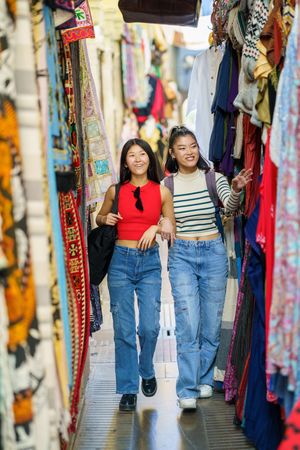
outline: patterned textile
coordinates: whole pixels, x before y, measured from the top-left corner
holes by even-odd
[[[268,354],[268,373],[279,373],[289,379],[287,389],[294,392],[296,400],[300,395],[300,375],[299,371],[300,349],[300,300],[299,291],[300,279],[299,254],[300,250],[299,233],[299,198],[300,192],[299,171],[300,167],[299,134],[300,127],[299,112],[300,95],[299,84],[300,57],[299,28],[299,12],[297,6],[295,19],[288,43],[285,64],[281,77],[284,88],[282,95],[278,100],[281,105],[283,116],[279,118],[280,127],[287,119],[287,131],[281,134],[281,143],[279,156],[275,232],[275,261],[273,277],[274,283],[271,309]]]
[[[60,213],[65,251],[65,260],[69,283],[69,291],[71,290],[73,295],[69,299],[69,308],[70,316],[77,319],[72,325],[72,332],[73,374],[73,384],[71,394],[71,401],[72,431],[75,431],[76,421],[80,396],[80,390],[81,380],[87,355],[90,323],[90,304],[87,263],[84,239],[75,199],[72,193],[59,193],[59,199]],[[73,309],[78,310],[73,313]],[[78,342],[75,341],[79,337]]]
[[[44,12],[47,40],[47,56],[49,83],[49,118],[51,129],[51,136],[54,168],[56,176],[58,191],[67,192],[74,187],[74,177],[72,161],[72,150],[67,120],[67,112],[65,94],[61,78],[60,62],[52,12],[49,8],[45,7]]]
[[[7,345],[8,343],[8,318],[3,286],[0,284],[0,448],[7,450],[16,450],[16,438],[14,429],[13,404],[13,394],[10,374],[9,369],[9,362]],[[3,279],[5,275],[4,269],[5,270],[7,266],[7,262],[3,254],[1,256],[1,270],[0,275]],[[2,242],[1,225],[0,227],[0,242]],[[2,219],[0,216],[0,221],[2,224]]]
[[[237,300],[236,310],[231,341],[229,351],[224,381],[225,397],[225,401],[231,401],[235,399],[238,390],[240,377],[238,377],[237,373],[236,356],[238,353],[236,350],[236,343],[238,335],[239,324],[242,320],[242,312],[246,289],[247,284],[246,281],[246,276],[247,266],[249,258],[250,252],[250,247],[249,243],[246,243],[245,254],[243,263],[242,272],[238,295]],[[245,357],[243,359],[244,363],[246,361],[248,354],[247,350],[242,352]],[[240,353],[239,357],[242,359],[242,354]]]
[[[58,420],[59,411],[54,402],[59,386],[57,377],[53,370],[55,363],[52,338],[48,331],[52,326],[51,303],[48,278],[49,270],[46,209],[50,206],[45,204],[46,197],[42,194],[45,188],[43,176],[42,143],[40,124],[40,112],[38,102],[32,35],[28,30],[32,28],[29,4],[26,0],[17,0],[16,44],[15,69],[17,100],[17,109],[20,133],[20,146],[23,162],[23,171],[27,202],[28,222],[29,235],[32,252],[32,260],[35,277],[35,288],[37,303],[37,313],[39,321],[40,341],[34,358],[31,365],[32,377],[35,381],[33,400],[34,409],[35,437],[40,449],[48,450],[51,445],[58,448],[59,444],[58,432],[59,426]],[[53,399],[50,406],[49,398]]]
[[[89,5],[87,0],[84,0],[76,7],[74,13],[74,17],[69,20],[58,27],[61,31],[61,33],[64,44],[68,44],[82,39],[90,38],[94,38],[95,34],[90,10]]]
[[[65,72],[63,76],[65,92],[67,96],[68,100],[68,123],[70,136],[73,155],[73,166],[75,171],[76,189],[76,194],[77,206],[81,205],[82,197],[82,191],[81,162],[78,141],[77,122],[76,118],[75,99],[74,94],[73,71],[72,66],[70,46],[66,43],[63,47],[65,63]]]
[[[216,358],[216,366],[214,370],[214,380],[223,382],[225,373],[226,365],[231,339],[234,319],[235,315],[238,290],[237,270],[235,248],[234,223],[234,217],[228,217],[223,224],[224,230],[225,243],[227,250],[229,273],[228,271],[228,276],[225,301],[222,320],[221,334],[220,343]]]
[[[102,311],[100,294],[99,290],[99,286],[98,286],[91,284],[90,287],[91,298],[92,312],[92,316],[93,318],[91,322],[90,332],[91,334],[97,331],[99,331],[103,322],[103,318]]]
[[[2,161],[0,171],[0,213],[2,217],[2,247],[3,253],[7,260],[9,270],[5,278],[5,295],[9,325],[8,326],[8,348],[11,383],[14,395],[13,409],[15,430],[18,449],[25,449],[33,447],[34,443],[32,396],[32,381],[30,377],[30,358],[35,356],[38,339],[33,279],[31,267],[26,218],[26,213],[23,181],[22,177],[18,130],[14,101],[16,95],[13,69],[14,65],[14,59],[15,37],[12,16],[16,11],[14,2],[10,3],[11,10],[7,11],[5,1],[0,1],[0,34],[1,38],[0,81],[1,108],[0,113],[0,148]]]
[[[37,73],[39,104],[41,109],[37,113],[41,120],[44,139],[39,136],[32,140],[31,150],[34,154],[33,161],[27,152],[27,159],[30,169],[40,162],[40,168],[37,167],[34,173],[44,192],[45,210],[41,204],[38,209],[42,217],[44,211],[44,219],[37,222],[38,231],[46,230],[37,247],[33,246],[42,261],[38,265],[37,277],[38,297],[42,296],[43,302],[39,307],[41,319],[42,346],[46,359],[46,379],[50,402],[51,414],[51,440],[54,446],[58,438],[57,433],[58,429],[62,436],[67,438],[67,428],[69,424],[68,401],[68,383],[66,353],[65,345],[63,339],[63,329],[62,325],[59,298],[61,289],[58,280],[56,261],[54,252],[53,235],[50,213],[50,201],[48,183],[46,176],[47,162],[44,156],[48,154],[49,131],[48,124],[48,79],[45,75],[47,71],[45,28],[43,17],[43,4],[41,0],[34,0],[31,6],[36,69]],[[47,298],[49,298],[50,306],[47,306]],[[31,182],[31,188],[36,186]],[[46,317],[49,317],[49,323],[47,323]],[[39,189],[34,189],[35,194]],[[38,118],[35,124],[39,124]]]
[[[103,201],[104,195],[110,185],[116,181],[116,177],[114,171],[108,141],[106,136],[102,114],[99,108],[94,82],[91,73],[86,47],[86,43],[80,41],[80,64],[82,72],[81,84],[84,134],[85,144],[86,146],[85,153],[86,196],[87,206]]]
[[[231,9],[235,7],[239,0],[214,0],[213,5],[213,10],[211,15],[211,19],[213,30],[213,41],[215,46],[219,45],[226,39],[227,35],[227,28],[228,16]]]
[[[243,47],[242,58],[242,67],[247,78],[252,82],[254,78],[254,71],[256,62],[259,56],[259,51],[256,45],[259,40],[260,34],[268,18],[269,14],[269,10],[270,0],[255,0],[249,17],[245,39],[245,43]]]

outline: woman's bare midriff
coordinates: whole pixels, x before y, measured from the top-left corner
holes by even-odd
[[[196,237],[176,235],[176,238],[183,240],[201,241],[213,240],[219,238],[220,234],[218,233],[213,233],[215,234],[200,236]]]
[[[117,245],[130,248],[138,248],[138,243],[140,242],[136,240],[118,240],[116,241],[116,245]],[[156,241],[153,241],[152,245],[150,246],[152,247],[154,246]]]

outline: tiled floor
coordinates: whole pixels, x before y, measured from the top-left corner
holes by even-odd
[[[198,401],[198,410],[193,413],[182,412],[176,404],[175,386],[177,373],[174,331],[175,326],[173,305],[166,272],[164,268],[163,273],[162,308],[161,317],[161,330],[155,355],[155,365],[158,382],[158,392],[153,398],[147,398],[139,393],[136,413],[119,413],[118,406],[120,395],[115,394],[114,367],[114,351],[112,326],[105,286],[102,293],[103,303],[104,323],[101,331],[95,334],[90,344],[90,375],[85,397],[85,404],[75,442],[75,450],[218,450],[233,449],[240,450],[254,448],[246,442],[241,431],[236,429],[233,423],[234,407],[226,404],[222,394],[215,393],[212,399]],[[165,267],[166,254],[164,249],[162,255],[163,266]]]

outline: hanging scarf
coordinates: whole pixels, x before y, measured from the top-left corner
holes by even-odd
[[[105,130],[102,114],[100,110],[93,78],[92,76],[87,53],[86,44],[84,41],[80,41],[80,64],[82,72],[81,86],[82,92],[83,122],[85,145],[85,152],[86,196],[87,206],[103,201],[105,193],[110,185],[115,182],[116,178],[114,170],[108,141]]]

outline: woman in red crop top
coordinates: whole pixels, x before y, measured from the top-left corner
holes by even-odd
[[[168,189],[160,185],[157,170],[155,157],[148,143],[140,139],[131,139],[123,146],[120,164],[120,189],[117,215],[111,212],[115,194],[115,187],[111,186],[107,191],[103,205],[96,219],[98,225],[106,224],[117,226],[118,238],[108,273],[108,284],[114,328],[115,352],[115,366],[117,393],[123,394],[119,406],[120,411],[133,411],[136,407],[136,399],[139,388],[139,375],[142,379],[141,389],[144,395],[150,397],[156,393],[157,387],[153,364],[153,357],[159,332],[161,281],[161,266],[158,248],[155,238],[158,233],[173,243],[175,224],[172,197]],[[138,335],[141,349],[138,356],[136,342],[136,327],[134,305],[134,293],[137,294],[139,313]]]

